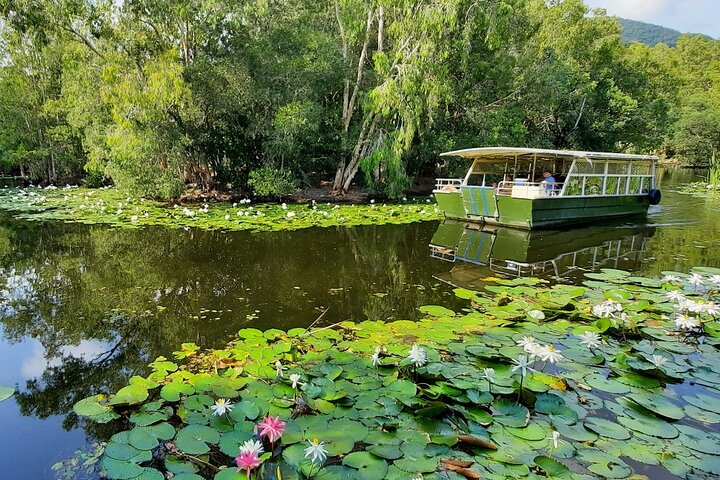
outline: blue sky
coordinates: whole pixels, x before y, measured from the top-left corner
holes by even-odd
[[[608,14],[664,26],[686,33],[702,33],[715,38],[720,38],[720,0],[585,0],[586,4],[592,8],[605,8]]]

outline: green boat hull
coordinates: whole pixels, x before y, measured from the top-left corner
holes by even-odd
[[[445,212],[446,217],[460,220],[501,225],[525,229],[550,228],[584,224],[621,217],[640,216],[646,215],[649,207],[649,199],[647,195],[605,196],[572,197],[516,198],[504,195],[496,195],[490,187],[464,187],[455,192],[434,192],[439,207]]]

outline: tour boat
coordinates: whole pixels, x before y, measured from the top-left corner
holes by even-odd
[[[465,177],[456,179],[444,178],[437,179],[434,194],[439,207],[447,217],[467,221],[501,225],[525,229],[560,227],[626,216],[646,215],[649,207],[660,202],[661,195],[655,184],[655,170],[658,156],[648,155],[525,148],[485,147],[443,152],[442,157],[457,157],[473,160]]]

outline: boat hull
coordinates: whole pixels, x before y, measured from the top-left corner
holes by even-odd
[[[488,197],[487,188],[472,188],[451,192],[435,191],[436,201],[447,217],[457,219],[481,223],[495,224],[524,229],[550,228],[593,223],[599,221],[622,217],[643,216],[647,214],[649,203],[648,195],[596,196],[574,197],[514,198],[510,196],[491,194],[492,200]]]

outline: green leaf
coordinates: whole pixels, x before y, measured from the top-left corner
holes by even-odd
[[[657,394],[653,395],[636,393],[632,393],[626,396],[636,403],[658,415],[667,418],[675,420],[681,419],[686,415],[682,408],[676,405],[665,398]]]
[[[567,479],[571,480],[573,477],[572,471],[566,466],[554,459],[546,456],[538,456],[532,461],[545,472],[547,477],[552,478]]]
[[[602,418],[594,417],[587,417],[584,422],[585,427],[603,437],[618,440],[625,440],[630,438],[631,434],[626,429],[614,422]]]
[[[193,455],[198,455],[206,453],[210,450],[208,443],[214,444],[220,441],[220,435],[218,431],[209,427],[201,425],[189,425],[178,432],[175,441],[178,449],[186,453]]]
[[[342,463],[347,466],[358,469],[361,480],[380,480],[384,478],[388,470],[388,466],[386,461],[368,452],[354,452],[344,457]]]
[[[528,409],[522,405],[506,399],[501,399],[494,401],[491,407],[494,421],[509,427],[524,427],[528,423],[530,415]]]
[[[453,317],[456,315],[455,312],[444,307],[436,305],[425,305],[427,306],[422,306],[418,308],[419,311],[428,315],[435,317]]]
[[[74,405],[73,409],[78,415],[87,417],[96,422],[101,423],[107,423],[119,417],[110,406],[99,403],[107,398],[103,395],[95,395],[97,396],[88,397],[78,402]]]
[[[622,416],[617,417],[618,422],[627,428],[642,433],[656,437],[669,439],[676,438],[679,434],[678,430],[672,425],[662,420],[638,414],[633,418]]]

